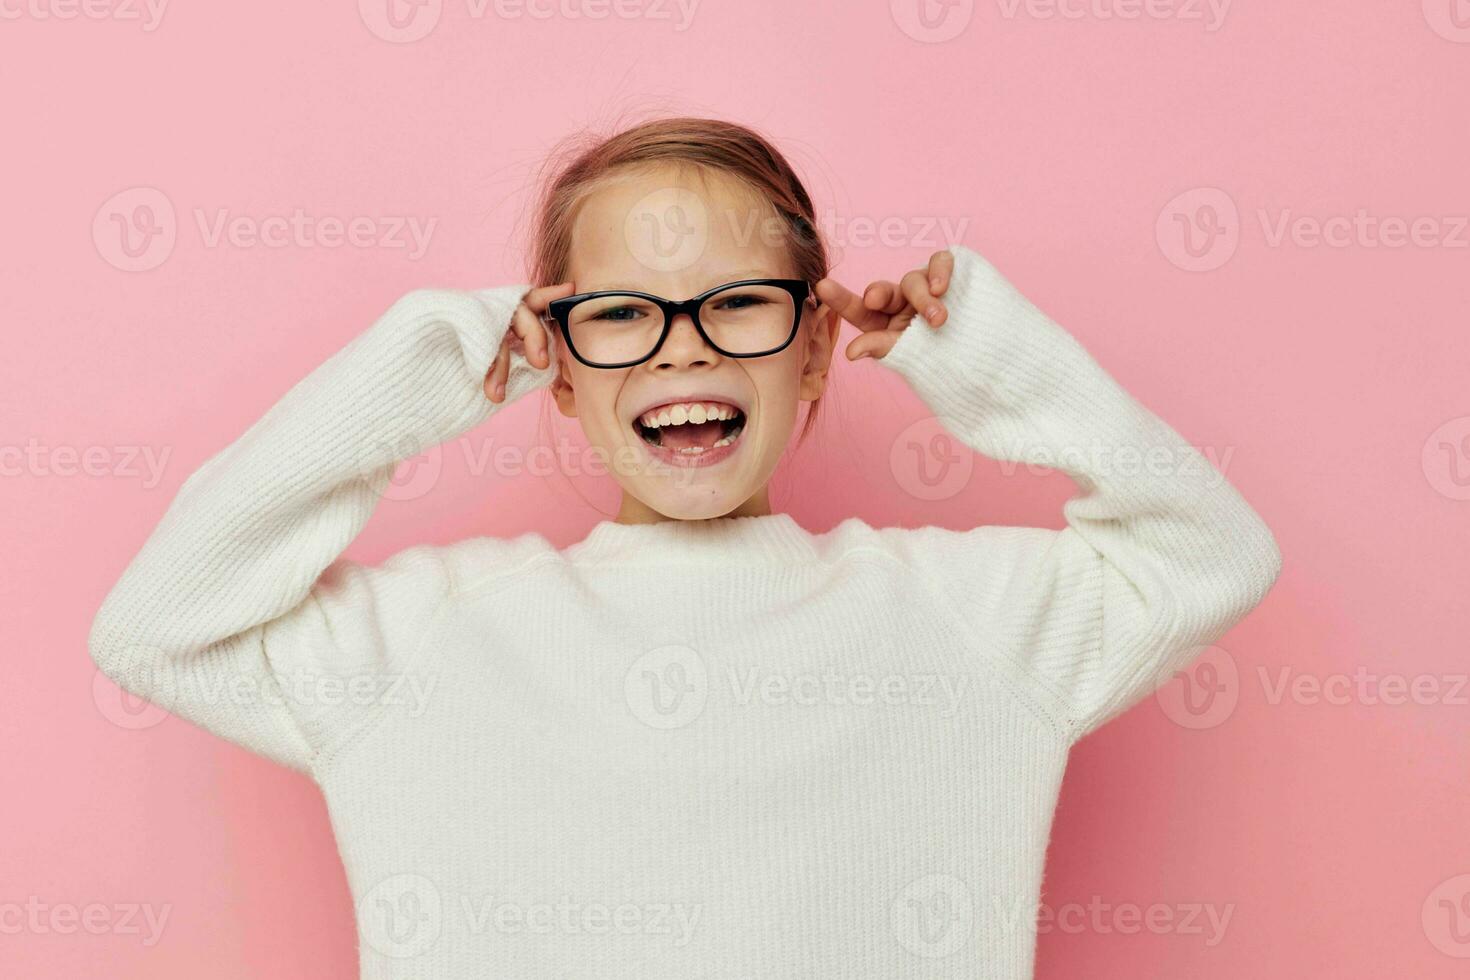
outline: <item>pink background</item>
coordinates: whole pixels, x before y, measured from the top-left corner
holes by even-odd
[[[645,108],[726,117],[760,127],[792,154],[839,241],[837,276],[852,286],[900,275],[946,244],[945,222],[1077,336],[1142,401],[1215,458],[1278,534],[1286,569],[1269,599],[1204,658],[1224,688],[1189,710],[1182,679],[1077,747],[1061,799],[1043,901],[1066,917],[1039,937],[1039,977],[1464,977],[1470,946],[1465,624],[1470,506],[1470,258],[1465,171],[1469,133],[1470,19],[1464,1],[1235,3],[1221,20],[1196,1],[1074,0],[1052,18],[1045,4],[961,3],[926,28],[914,0],[862,3],[703,2],[686,24],[672,2],[626,4],[635,17],[589,18],[585,5],[484,8],[465,0],[429,0],[395,36],[377,0],[170,5],[151,30],[141,4],[63,20],[68,0],[14,0],[0,22],[5,138],[0,277],[6,354],[0,365],[0,522],[5,683],[0,686],[0,972],[7,977],[355,977],[353,910],[318,790],[307,780],[124,698],[97,675],[84,647],[92,613],[189,473],[410,287],[520,282],[525,196],[542,153],[564,132]],[[841,363],[826,420],[780,475],[774,503],[815,531],[855,514],[875,524],[1059,525],[1071,481],[981,459],[931,494],[905,461],[934,445],[921,403],[880,365]],[[536,530],[570,544],[616,505],[605,478],[474,471],[460,449],[578,440],[570,419],[541,430],[539,401],[529,399],[430,462],[430,478],[383,505],[348,555],[376,561],[411,543]],[[423,255],[385,243],[210,244],[195,217],[289,215],[297,208],[314,217],[437,220]],[[1417,240],[1396,247],[1347,224],[1333,246],[1278,221],[1359,215],[1418,224]],[[129,259],[114,221],[158,200],[161,192],[175,218],[155,208],[153,250]],[[1139,930],[1127,911],[1159,904],[1174,926]],[[890,220],[886,244],[849,222]],[[169,916],[157,937],[129,905]],[[1231,917],[1219,936],[1195,906]]]

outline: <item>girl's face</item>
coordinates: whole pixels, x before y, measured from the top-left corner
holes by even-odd
[[[621,369],[590,368],[575,359],[561,342],[557,346],[559,369],[552,391],[564,416],[577,417],[591,446],[601,453],[624,492],[618,520],[625,523],[770,513],[766,487],[798,420],[798,402],[815,400],[823,390],[839,326],[839,316],[813,299],[804,309],[796,338],[780,352],[760,357],[728,358],[704,342],[687,314],[675,318],[661,347],[644,363]],[[659,166],[621,174],[585,197],[573,225],[567,275],[576,293],[625,288],[680,301],[736,279],[799,277],[778,234],[774,210],[726,174]],[[665,411],[670,424],[655,431],[640,423]]]

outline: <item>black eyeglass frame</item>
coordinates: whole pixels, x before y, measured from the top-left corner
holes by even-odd
[[[579,362],[589,367],[604,369],[620,369],[644,363],[655,356],[666,340],[676,316],[682,313],[688,314],[696,330],[705,343],[723,356],[741,358],[768,356],[779,352],[791,344],[798,332],[804,304],[814,303],[811,284],[802,279],[752,278],[721,284],[686,300],[678,301],[635,290],[617,289],[586,292],[551,301],[548,305],[549,317],[557,324],[569,350]],[[660,307],[664,317],[662,332],[648,354],[637,360],[607,364],[591,361],[578,352],[571,338],[568,320],[572,308],[584,301],[610,296],[626,296],[644,299]],[[765,351],[750,353],[738,353],[727,351],[715,344],[700,322],[699,309],[705,301],[722,292],[749,285],[764,285],[782,288],[792,295],[795,313],[789,335],[780,345]]]

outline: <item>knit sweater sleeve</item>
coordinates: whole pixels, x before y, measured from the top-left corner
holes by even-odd
[[[1005,666],[1042,693],[1074,742],[1143,698],[1258,605],[1278,577],[1282,557],[1267,525],[1207,458],[1120,386],[1077,341],[1024,297],[983,256],[957,244],[953,280],[944,298],[950,317],[937,328],[918,316],[879,362],[906,378],[945,429],[972,449],[998,460],[1041,464],[1065,472],[1082,491],[1064,503],[1065,529],[988,526],[962,531],[922,527],[893,536],[894,545],[955,611],[981,652],[1005,658]]]
[[[99,669],[122,688],[241,746],[307,774],[318,757],[337,747],[398,692],[422,629],[450,588],[444,561],[432,546],[409,548],[375,568],[338,558],[367,522],[399,462],[472,428],[551,378],[555,367],[537,369],[514,350],[503,401],[491,403],[481,387],[526,285],[471,291],[428,289],[411,292],[293,387],[251,427],[186,478],[163,517],[104,600],[92,623],[88,648]]]

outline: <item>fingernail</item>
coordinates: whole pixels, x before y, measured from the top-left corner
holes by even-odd
[[[496,382],[495,388],[497,400],[504,398],[505,390],[505,382]]]
[[[935,322],[942,314],[942,309],[938,306],[930,306],[925,315],[931,322]]]
[[[939,277],[935,276],[930,279],[931,288],[937,291],[939,289],[941,281]]]

